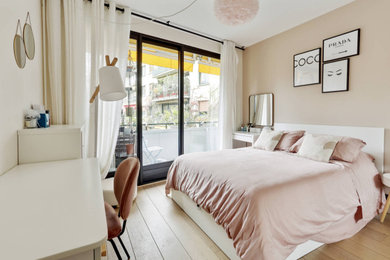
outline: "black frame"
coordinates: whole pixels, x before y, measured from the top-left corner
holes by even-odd
[[[330,64],[338,62],[347,61],[347,77],[346,88],[345,90],[329,91],[324,92],[324,80],[322,80],[322,93],[332,93],[341,92],[345,92],[349,91],[349,82],[350,64],[350,59],[348,58],[344,59],[339,59],[331,62],[323,63],[323,71],[324,72],[324,66]],[[325,74],[326,73],[324,73],[323,74],[323,78]]]
[[[323,52],[323,62],[325,63],[333,61],[345,59],[351,57],[356,56],[360,54],[360,34],[361,30],[359,27],[358,29],[352,30],[341,34],[324,39],[323,42],[322,46]],[[357,39],[357,53],[355,54],[344,56],[337,58],[325,61],[325,41],[341,36],[345,34],[351,33],[356,31],[358,32]]]
[[[316,48],[311,50],[310,50],[296,54],[293,57],[293,87],[300,87],[312,85],[316,85],[321,83],[321,62],[322,58],[321,53],[321,48]],[[295,56],[307,53],[307,52],[316,51],[314,50],[319,50],[319,54],[318,71],[319,71],[318,78],[318,82],[301,85],[295,85]]]
[[[145,166],[143,166],[142,135],[143,130],[142,129],[142,44],[145,43],[153,44],[159,46],[173,49],[178,51],[179,57],[178,56],[179,70],[178,74],[179,78],[179,94],[178,98],[179,110],[179,117],[178,122],[179,126],[178,131],[178,155],[182,155],[184,152],[184,68],[184,52],[190,52],[206,56],[213,58],[220,59],[220,54],[208,51],[194,47],[163,39],[133,31],[130,34],[130,38],[137,40],[137,155],[141,163],[140,174],[139,173],[138,185],[165,179],[169,168],[173,161],[164,162]]]

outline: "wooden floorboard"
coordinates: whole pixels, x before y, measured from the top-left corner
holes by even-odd
[[[175,202],[165,195],[164,183],[160,183],[139,187],[137,198],[133,205],[127,225],[127,232],[123,234],[123,240],[128,250],[131,255],[131,259],[154,259],[203,259],[229,259],[203,231],[181,209]],[[390,259],[390,216],[388,216],[383,224],[379,222],[378,217],[373,220],[357,234],[351,238],[336,243],[325,245],[310,253],[300,259],[307,260],[353,260],[357,259],[368,260],[373,260]],[[112,260],[117,259],[110,243],[107,243],[107,259]],[[125,254],[116,240],[118,247],[121,251],[122,258],[125,259]]]
[[[149,197],[161,215],[180,241],[187,252],[192,259],[200,260],[205,259],[218,259],[218,257],[212,249],[212,248],[207,245],[209,241],[205,241],[203,236],[204,232],[198,227],[194,228],[194,226],[189,225],[186,220],[188,217],[169,197],[163,196],[159,190],[155,188],[151,188],[146,191]]]
[[[354,255],[345,250],[344,250],[336,245],[337,244],[331,244],[329,245],[325,245],[318,249],[317,251],[319,251],[326,255],[332,259],[349,260],[354,260],[358,258]]]
[[[165,201],[177,209],[180,214],[183,218],[186,223],[192,228],[193,232],[191,232],[191,234],[196,233],[207,245],[207,246],[211,248],[213,252],[217,255],[218,259],[229,259],[219,248],[201,229],[174,201],[169,197],[165,195],[165,186],[161,185],[163,186],[156,187],[157,190],[161,192],[161,194],[165,199]]]
[[[382,226],[382,230],[387,230],[389,226],[380,223],[378,219],[375,218],[365,227],[358,233],[352,237],[336,243],[325,245],[303,257],[303,259],[316,259],[316,255],[318,251],[334,260],[343,259],[349,260],[355,259],[372,260],[390,259],[390,243],[385,243],[386,239],[390,239],[390,235],[386,235],[380,230],[375,231],[372,227],[374,226],[378,229],[380,224]]]
[[[140,190],[137,197],[137,204],[140,211],[160,251],[164,259],[180,259],[184,260],[190,258],[184,247],[182,245],[181,241],[177,238],[175,234],[155,207],[147,195],[146,190]]]
[[[155,260],[163,259],[159,249],[155,242],[153,237],[147,225],[138,208],[137,201],[136,201],[133,206],[131,210],[130,217],[128,220],[127,228],[127,232],[129,236],[132,243],[135,256],[136,259],[144,259],[148,260],[148,259],[152,260],[157,259]]]
[[[306,256],[305,256],[301,259],[308,260],[330,260],[334,259],[332,258],[323,252],[322,252],[318,250],[317,250],[315,251],[314,251],[310,254]]]
[[[390,257],[390,246],[379,242],[378,244],[378,241],[371,238],[372,237],[367,237],[362,234],[356,234],[355,236],[351,238],[352,240],[362,246],[368,247],[369,248],[375,252],[385,257]]]

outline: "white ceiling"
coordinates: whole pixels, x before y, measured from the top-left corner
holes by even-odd
[[[260,10],[256,17],[250,22],[246,24],[235,26],[228,26],[223,24],[215,17],[213,7],[213,0],[199,0],[187,10],[168,19],[173,24],[181,26],[206,35],[221,39],[226,39],[231,40],[242,46],[248,46],[292,28],[324,14],[354,1],[355,0],[260,0]],[[117,0],[117,2],[130,6],[132,11],[154,17],[160,17],[172,14],[182,9],[191,3],[194,0]]]

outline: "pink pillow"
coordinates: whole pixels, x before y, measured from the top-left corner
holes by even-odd
[[[288,151],[292,153],[297,153],[299,150],[303,142],[304,138],[304,136],[301,137],[301,138],[292,145]]]
[[[337,144],[332,155],[330,159],[333,160],[338,160],[342,161],[351,162],[355,161],[357,157],[358,157],[361,150],[366,144],[365,142],[359,139],[354,138],[350,137],[343,137]]]
[[[275,149],[276,150],[289,151],[289,150],[293,144],[294,145],[304,134],[306,132],[302,130],[300,131],[293,131],[285,132],[277,145]]]

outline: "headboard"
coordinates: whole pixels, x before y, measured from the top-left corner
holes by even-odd
[[[379,171],[383,174],[384,166],[384,128],[362,127],[339,126],[321,125],[298,124],[280,123],[275,123],[274,128],[276,130],[287,130],[291,131],[296,130],[304,130],[310,133],[317,134],[324,134],[340,136],[348,136],[361,139],[367,143],[367,145],[363,149],[364,152],[368,153],[374,157],[376,166]]]

